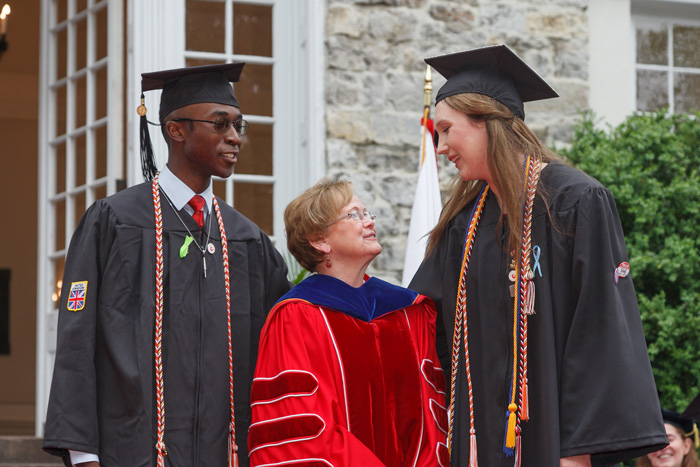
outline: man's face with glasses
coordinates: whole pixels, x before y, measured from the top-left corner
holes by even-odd
[[[211,176],[226,178],[231,175],[240,149],[241,137],[248,130],[248,123],[243,119],[239,109],[232,106],[214,103],[200,103],[186,106],[176,110],[166,119],[166,130],[172,139],[168,166],[178,177],[196,177],[197,185],[207,187]]]

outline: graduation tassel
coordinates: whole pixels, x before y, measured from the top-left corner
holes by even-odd
[[[234,440],[235,437],[233,425],[231,424],[230,426],[228,440],[228,459],[229,457],[228,467],[239,467],[238,457],[237,453],[238,447]]]
[[[470,450],[469,467],[478,467],[477,444],[475,428],[470,428]]]
[[[144,94],[142,92],[141,97],[141,105],[137,108],[137,112],[140,117],[140,149],[142,170],[145,180],[152,180],[158,171],[155,162],[154,154],[150,137],[150,133],[148,127],[148,121],[146,116],[147,110],[144,102],[145,102]]]
[[[508,421],[506,431],[506,437],[505,448],[507,449],[506,454],[509,456],[513,455],[513,448],[515,448],[515,432],[516,418],[517,404],[511,403],[508,407]]]
[[[515,458],[514,467],[521,467],[522,460],[521,453],[521,431],[519,425],[516,429],[515,454]]]
[[[525,287],[525,302],[523,312],[526,315],[533,315],[535,312],[534,308],[535,298],[535,284],[533,279],[534,275],[532,271],[528,269],[528,272],[526,276]]]
[[[694,445],[695,449],[696,449],[700,448],[700,437],[698,428],[696,423],[694,421],[693,425]]]
[[[521,421],[529,421],[529,404],[528,383],[527,378],[523,378],[521,386],[521,397],[520,416]]]

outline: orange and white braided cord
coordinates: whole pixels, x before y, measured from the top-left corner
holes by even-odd
[[[163,252],[163,223],[160,199],[160,192],[158,183],[159,173],[157,173],[152,182],[153,199],[155,218],[156,248],[156,271],[155,275],[156,283],[155,337],[154,345],[155,355],[156,394],[157,410],[157,441],[156,446],[158,467],[164,467],[164,456],[168,454],[164,442],[165,419],[164,380],[162,360],[162,339],[163,317],[163,267],[164,263]]]
[[[534,280],[534,275],[530,265],[532,250],[532,223],[534,202],[538,183],[541,172],[541,165],[539,159],[528,156],[527,179],[527,189],[522,227],[521,265],[520,269],[524,276],[521,282],[521,313],[520,364],[520,419],[525,421],[529,420],[529,401],[527,372],[528,368],[527,354],[528,336],[528,316],[534,314],[535,289]]]
[[[229,466],[238,467],[237,446],[235,440],[235,425],[233,371],[232,337],[231,320],[230,280],[228,249],[227,239],[224,225],[219,206],[215,196],[213,202],[216,214],[220,232],[223,262],[225,285],[227,316],[228,344],[229,376],[230,410],[229,441],[229,446],[228,450],[229,456]]]
[[[450,421],[448,433],[448,449],[451,455],[452,448],[455,412],[455,400],[456,384],[459,353],[463,339],[465,352],[465,361],[469,398],[470,434],[470,467],[478,466],[474,412],[474,406],[473,389],[471,377],[468,341],[468,327],[466,307],[466,279],[471,255],[479,222],[488,192],[488,185],[485,185],[469,223],[465,244],[462,264],[460,274],[455,315],[455,328],[453,336],[451,375],[451,391],[449,412],[450,416]]]

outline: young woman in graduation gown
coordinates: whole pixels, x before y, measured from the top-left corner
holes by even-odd
[[[282,298],[273,309],[262,332],[257,365],[251,394],[252,420],[248,441],[251,465],[376,466],[436,466],[447,461],[445,441],[447,422],[444,399],[445,381],[435,350],[435,309],[431,300],[414,292],[365,275],[366,267],[382,251],[375,234],[374,216],[367,212],[348,182],[320,181],[286,208],[285,221],[289,249],[303,267],[316,273],[303,281]]]
[[[592,178],[564,163],[558,156],[545,148],[524,122],[523,101],[556,97],[557,93],[507,47],[501,44],[425,60],[448,79],[437,95],[435,115],[437,151],[454,163],[459,175],[429,241],[428,255],[409,286],[433,299],[438,311],[437,340],[443,368],[451,374],[452,391],[447,400],[453,414],[448,435],[452,466],[514,466],[540,467],[609,465],[664,447],[666,440],[637,305],[621,226],[611,193]]]

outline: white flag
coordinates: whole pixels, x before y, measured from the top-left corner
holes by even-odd
[[[421,263],[424,257],[428,238],[427,234],[434,228],[438,221],[442,206],[440,194],[436,155],[433,141],[432,126],[429,120],[428,131],[424,131],[423,124],[420,128],[421,140],[420,156],[422,160],[419,172],[411,215],[405,258],[402,282],[402,286],[407,287]]]

